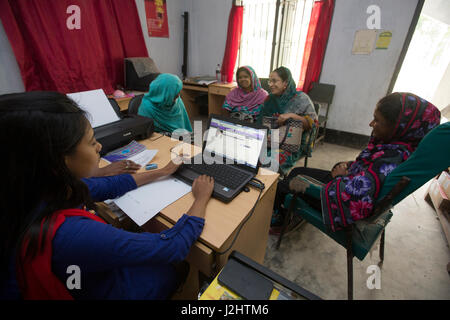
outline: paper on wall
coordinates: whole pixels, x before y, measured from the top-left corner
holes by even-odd
[[[377,35],[377,30],[372,29],[369,29],[365,30],[358,30],[355,34],[353,46],[352,50],[352,54],[369,54],[374,50],[375,42]]]

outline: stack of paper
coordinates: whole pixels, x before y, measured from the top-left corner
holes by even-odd
[[[124,160],[130,160],[142,166],[144,166],[151,161],[156,154],[158,150],[149,150],[143,145],[133,140],[132,142],[125,146],[112,151],[103,157],[103,158],[109,162],[114,162]]]

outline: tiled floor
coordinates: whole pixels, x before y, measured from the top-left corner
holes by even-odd
[[[450,299],[450,277],[447,271],[447,265],[450,261],[450,250],[435,211],[423,200],[429,186],[425,185],[397,205],[393,210],[394,215],[386,230],[385,256],[381,271],[381,289],[368,289],[367,282],[372,273],[367,273],[367,268],[380,262],[378,248],[372,255],[368,255],[362,262],[354,258],[354,299],[367,299],[371,300],[392,299]],[[305,224],[285,236],[279,250],[274,249],[277,237],[269,236],[264,265],[283,276],[325,299],[347,299],[347,270],[345,249],[310,224]],[[325,143],[318,145],[308,163],[308,167],[315,167],[329,170],[336,162],[354,159],[361,150],[358,150]]]

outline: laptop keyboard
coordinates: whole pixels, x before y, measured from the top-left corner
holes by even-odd
[[[231,189],[237,188],[241,185],[244,180],[251,176],[249,173],[246,173],[229,166],[221,164],[192,164],[183,166],[190,169],[199,174],[205,174],[214,177],[215,182],[220,184]]]

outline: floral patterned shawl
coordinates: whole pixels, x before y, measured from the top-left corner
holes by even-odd
[[[440,112],[434,105],[419,97],[409,93],[401,93],[402,109],[397,120],[393,137],[389,143],[383,145],[372,136],[367,146],[349,166],[347,176],[337,178],[328,183],[321,193],[323,221],[334,231],[338,230],[358,220],[363,219],[371,215],[375,203],[386,176],[409,157],[417,147],[421,139],[440,122]]]

